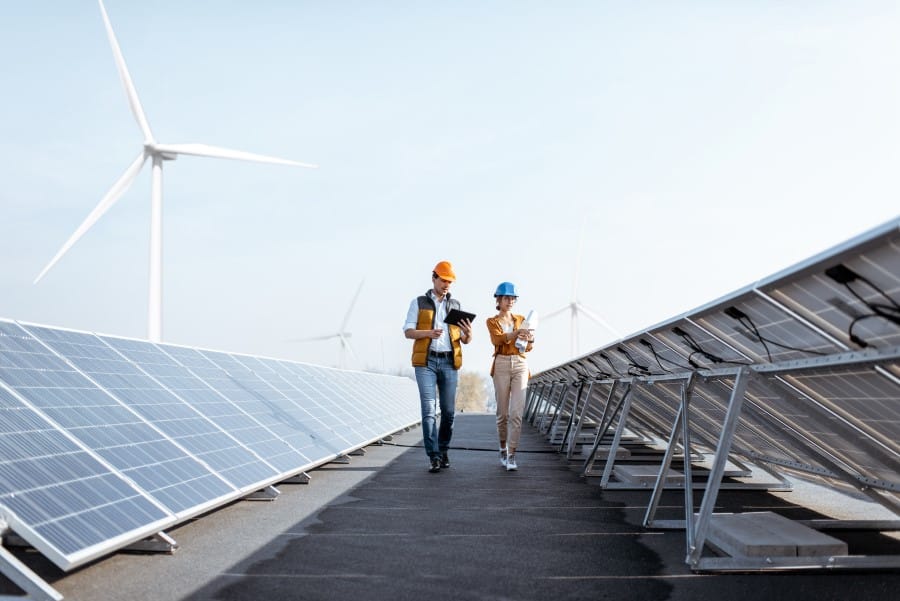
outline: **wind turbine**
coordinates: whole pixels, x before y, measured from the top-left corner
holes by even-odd
[[[346,354],[349,352],[358,363],[359,360],[351,346],[349,340],[352,336],[351,332],[347,331],[347,327],[353,309],[360,294],[365,280],[363,278],[353,297],[339,329],[336,333],[320,336],[292,340],[291,342],[301,342],[329,340],[337,337],[340,341],[339,367],[344,369],[346,361]]]
[[[573,358],[578,355],[578,317],[581,313],[618,337],[622,336],[613,326],[578,300],[578,284],[583,241],[586,224],[586,219],[582,224],[578,243],[571,301],[562,307],[543,316],[543,321],[569,310],[571,317],[570,351]]]
[[[190,155],[277,164],[313,168],[318,166],[294,161],[196,143],[166,144],[158,143],[152,133],[106,11],[102,0],[98,0],[100,9],[120,78],[132,112],[144,137],[141,150],[137,156],[97,205],[36,278],[34,284],[38,283],[70,249],[120,198],[128,189],[148,159],[152,162],[150,250],[148,318],[148,340],[155,342],[160,342],[162,333],[162,172],[164,161],[174,160],[180,155]]]

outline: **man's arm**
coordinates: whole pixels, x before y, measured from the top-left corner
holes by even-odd
[[[407,339],[420,339],[427,338],[436,339],[440,337],[443,331],[444,330],[439,329],[419,330],[412,328],[404,330],[404,334]]]

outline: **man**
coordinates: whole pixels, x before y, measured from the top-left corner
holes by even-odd
[[[458,326],[446,324],[444,320],[451,309],[461,309],[459,301],[451,298],[450,287],[456,279],[451,262],[441,261],[434,268],[432,274],[432,288],[423,295],[411,300],[404,326],[405,338],[413,340],[412,361],[415,371],[420,397],[424,446],[429,459],[429,471],[434,473],[450,466],[448,451],[452,435],[458,377],[458,371],[462,364],[462,354],[461,343],[469,344],[472,337],[471,323],[465,319],[461,320]],[[439,428],[435,422],[439,402],[441,416]]]

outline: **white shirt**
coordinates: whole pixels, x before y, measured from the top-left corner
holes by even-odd
[[[432,339],[429,347],[429,351],[439,352],[452,351],[452,346],[450,341],[449,328],[444,322],[447,312],[447,296],[445,295],[443,299],[439,301],[435,299],[433,291],[429,289],[428,296],[435,302],[436,308],[433,329],[443,329],[442,335],[437,339]],[[417,298],[411,301],[403,328],[404,332],[409,329],[418,330],[417,324],[419,308]]]

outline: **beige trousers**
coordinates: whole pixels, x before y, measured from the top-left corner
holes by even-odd
[[[517,355],[499,355],[495,357],[493,380],[496,402],[497,428],[499,439],[506,442],[507,448],[514,449],[518,447],[521,430],[528,378],[528,368],[526,359]]]

